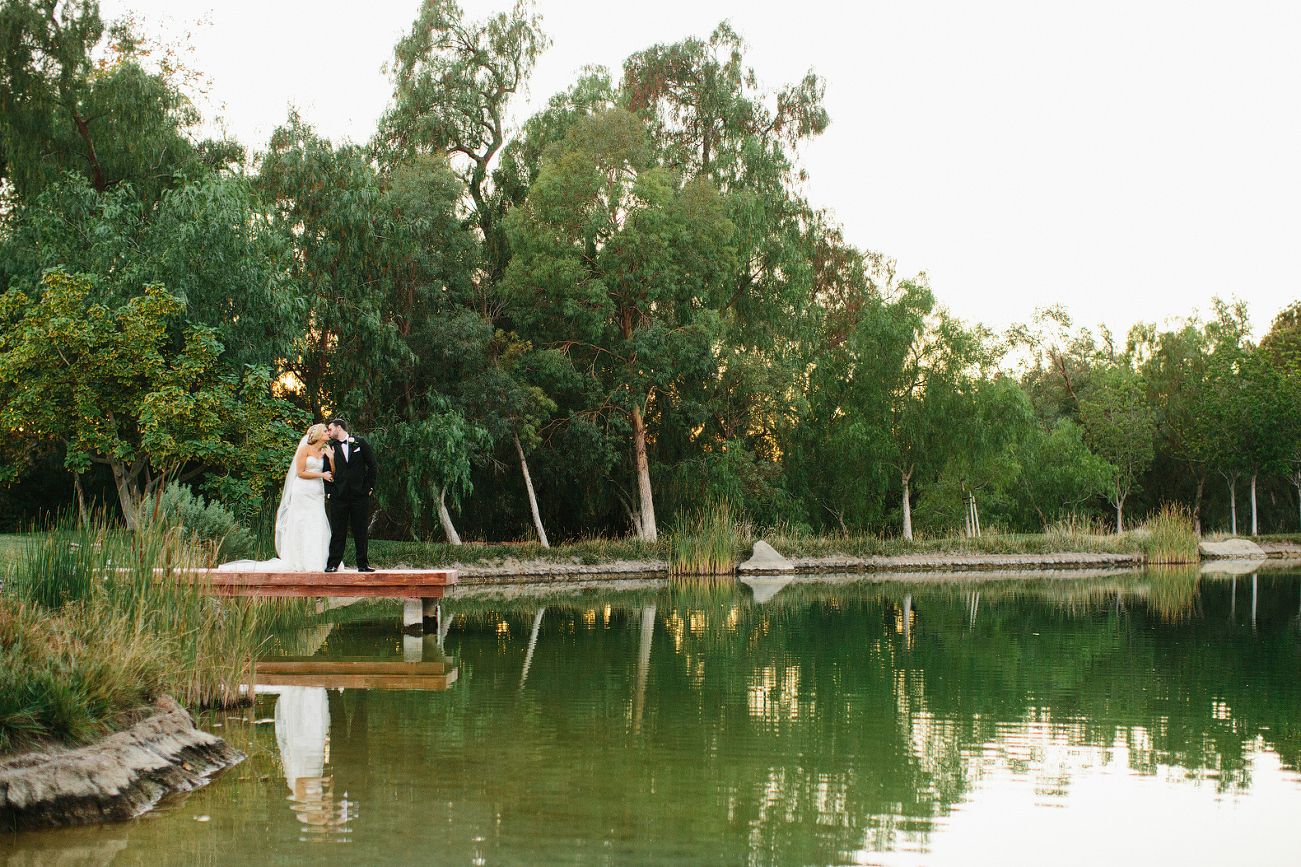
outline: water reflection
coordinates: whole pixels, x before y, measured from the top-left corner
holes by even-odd
[[[336,803],[332,779],[324,774],[329,757],[330,712],[327,690],[321,687],[301,686],[263,687],[264,692],[277,694],[275,709],[275,732],[285,779],[290,791],[291,808],[299,821],[313,831],[346,830],[351,808],[345,795]]]
[[[1290,863],[1290,823],[1301,808],[1301,581],[1295,573],[1208,574],[1168,570],[992,581],[938,576],[797,578],[769,593],[742,583],[653,586],[626,592],[512,592],[510,599],[461,593],[445,604],[438,634],[411,642],[389,617],[338,623],[323,638],[282,643],[290,654],[258,670],[278,678],[275,735],[261,727],[277,764],[274,790],[231,797],[226,779],[194,796],[187,814],[210,813],[216,863],[299,863],[301,859],[401,863],[414,851],[427,863],[851,864],[1096,863]],[[120,863],[167,861],[160,823],[137,826]],[[442,687],[391,689],[358,678],[416,677],[414,666],[443,665]],[[314,838],[349,842],[305,853],[297,843]]]

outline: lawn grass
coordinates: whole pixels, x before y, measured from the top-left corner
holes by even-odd
[[[27,538],[27,534],[0,534],[0,573],[2,573],[7,564],[14,564],[20,555]]]

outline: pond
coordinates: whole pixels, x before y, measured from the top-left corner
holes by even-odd
[[[917,575],[905,581],[845,575],[780,584],[624,585],[624,589],[491,593],[464,588],[442,604],[439,635],[403,637],[395,609],[360,605],[325,613],[320,623],[276,642],[254,707],[201,720],[251,756],[205,788],[129,824],[0,838],[0,864],[250,864],[649,865],[1294,864],[1300,858],[1293,824],[1301,809],[1301,573],[1275,570],[1233,577],[1173,571],[987,579]]]

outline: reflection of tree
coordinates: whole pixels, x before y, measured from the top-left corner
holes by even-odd
[[[660,593],[573,593],[508,600],[446,600],[444,612],[457,618],[445,650],[459,659],[460,680],[447,693],[381,692],[330,694],[333,794],[359,804],[352,834],[377,833],[389,815],[418,810],[422,822],[407,828],[409,846],[435,846],[450,861],[503,852],[523,840],[606,849],[611,861],[632,861],[651,844],[692,864],[745,853],[754,864],[844,862],[846,852],[925,845],[934,820],[964,799],[991,762],[1036,774],[1049,796],[1067,793],[1079,768],[1063,755],[1113,755],[1143,773],[1171,764],[1226,788],[1249,787],[1250,757],[1260,735],[1295,769],[1301,744],[1295,722],[1298,592],[1296,578],[1261,578],[1254,633],[1248,582],[1239,578],[1236,609],[1231,600],[1232,581],[1177,574],[1136,573],[1092,578],[947,582],[793,582],[762,606],[744,588],[675,586]],[[336,625],[322,653],[401,657],[401,643],[389,620]],[[911,610],[905,639],[905,597]]]

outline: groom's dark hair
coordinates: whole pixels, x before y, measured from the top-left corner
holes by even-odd
[[[326,424],[328,426],[332,425],[338,427],[348,430],[349,426],[344,419],[335,417],[329,420]]]

